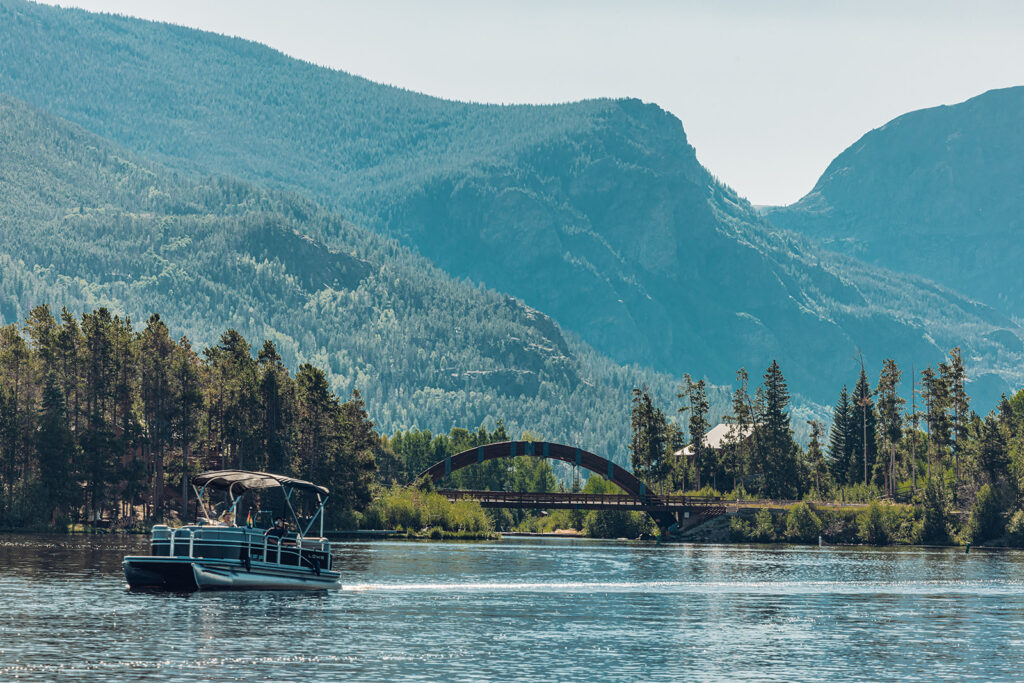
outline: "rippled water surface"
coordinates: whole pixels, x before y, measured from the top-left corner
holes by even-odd
[[[432,680],[617,681],[705,679],[835,680],[840,679],[1016,679],[1024,675],[1024,553],[926,549],[872,549],[730,546],[663,546],[571,540],[523,539],[461,544],[378,542],[335,544],[336,561],[343,574],[343,589],[326,594],[247,592],[180,595],[127,592],[121,572],[122,555],[146,553],[146,539],[0,535],[0,680],[184,680],[249,681]]]

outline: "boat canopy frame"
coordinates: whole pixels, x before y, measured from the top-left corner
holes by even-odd
[[[216,470],[201,473],[192,478],[192,487],[198,502],[206,516],[210,516],[203,500],[203,493],[208,489],[227,491],[231,499],[230,513],[234,516],[238,502],[247,492],[278,488],[282,489],[287,507],[295,523],[299,539],[306,537],[315,522],[319,519],[319,534],[322,538],[324,531],[324,520],[323,511],[329,496],[329,489],[307,481],[282,475],[256,471],[236,470]],[[313,492],[317,496],[318,508],[304,529],[291,503],[290,499],[295,489]]]

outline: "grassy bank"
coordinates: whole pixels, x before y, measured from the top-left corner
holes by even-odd
[[[399,532],[391,538],[407,538],[441,540],[474,540],[498,538],[492,519],[476,501],[451,501],[433,491],[397,486],[377,490],[370,506],[363,513],[354,513],[348,521],[352,528],[393,530]]]

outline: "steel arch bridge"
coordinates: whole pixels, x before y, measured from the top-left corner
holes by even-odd
[[[420,474],[418,478],[427,477],[436,482],[455,471],[493,459],[529,456],[558,460],[584,468],[603,477],[619,486],[628,495],[560,494],[532,494],[526,493],[504,494],[495,492],[443,491],[451,499],[475,499],[486,507],[516,507],[641,510],[650,515],[662,530],[669,530],[680,522],[679,513],[698,512],[703,520],[724,512],[718,501],[688,498],[680,496],[659,496],[652,493],[644,482],[622,467],[605,458],[579,448],[550,442],[510,441],[484,445],[466,450],[437,462]]]

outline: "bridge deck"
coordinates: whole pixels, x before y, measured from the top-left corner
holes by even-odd
[[[722,499],[684,496],[660,496],[649,493],[642,502],[635,496],[624,494],[548,493],[458,490],[441,490],[437,492],[452,501],[463,500],[475,500],[483,507],[494,507],[540,509],[630,510],[653,512],[665,512],[711,510],[724,506]]]

